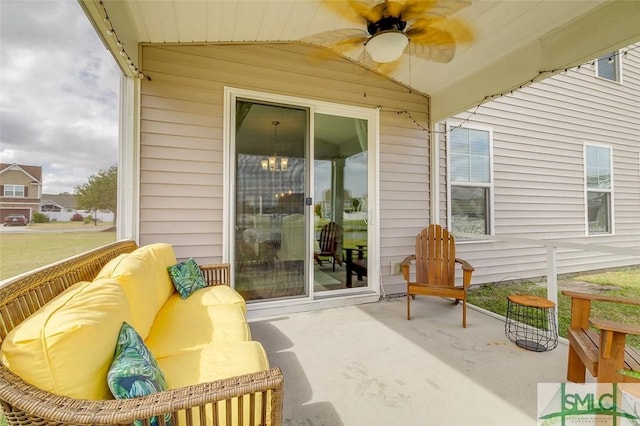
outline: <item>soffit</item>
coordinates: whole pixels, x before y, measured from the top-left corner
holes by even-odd
[[[554,0],[476,0],[455,15],[469,22],[476,32],[476,40],[472,44],[459,46],[454,59],[445,65],[406,55],[396,68],[386,73],[389,77],[431,97],[433,119],[440,120],[478,104],[488,96],[511,89],[537,77],[541,71],[560,69],[588,61],[598,56],[640,40],[640,2],[591,0],[572,1]],[[320,0],[161,0],[138,1],[104,0],[103,4],[90,0],[80,0],[88,16],[111,50],[116,53],[118,49],[107,30],[103,15],[105,10],[114,29],[132,61],[137,64],[137,43],[238,43],[299,42],[321,32],[358,27],[345,18],[337,15]],[[355,61],[363,51],[359,48],[344,54]],[[123,55],[113,55],[123,64]],[[553,73],[538,76],[543,78]]]

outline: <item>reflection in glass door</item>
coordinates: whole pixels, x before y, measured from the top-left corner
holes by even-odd
[[[242,100],[236,100],[235,144],[235,288],[247,300],[273,299],[309,295],[305,277],[307,253],[307,236],[305,215],[306,167],[306,147],[308,143],[308,110]]]
[[[315,239],[313,276],[315,292],[337,291],[352,288],[367,287],[368,258],[367,254],[368,240],[368,143],[367,120],[316,113],[314,119],[314,215],[313,225]]]

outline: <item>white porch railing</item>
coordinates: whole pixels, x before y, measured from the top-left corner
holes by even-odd
[[[556,324],[557,320],[558,301],[557,296],[558,285],[557,274],[557,248],[570,249],[593,252],[617,254],[629,257],[636,257],[640,259],[640,248],[616,247],[601,244],[583,243],[577,243],[553,240],[544,240],[498,235],[484,235],[464,233],[456,233],[455,236],[476,240],[482,240],[492,242],[496,242],[500,241],[521,243],[530,245],[546,247],[547,255],[547,298],[555,303]]]

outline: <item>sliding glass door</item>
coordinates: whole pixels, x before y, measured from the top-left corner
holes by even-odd
[[[368,118],[349,116],[343,109],[338,114],[330,108],[318,108],[235,98],[233,166],[232,255],[235,287],[247,301],[311,298],[316,294],[324,296],[337,296],[369,288],[370,239],[369,200],[371,179],[369,147],[370,133]]]

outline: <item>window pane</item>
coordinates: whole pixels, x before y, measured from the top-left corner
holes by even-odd
[[[488,158],[484,157],[473,156],[469,158],[470,168],[469,173],[471,182],[476,182],[489,183],[490,181],[489,165]]]
[[[455,182],[469,182],[469,156],[452,156],[451,163],[451,180]]]
[[[611,187],[611,165],[610,160],[611,156],[611,152],[610,148],[604,147],[586,146],[586,162],[587,184],[587,188],[610,189]]]
[[[451,138],[451,150],[452,154],[459,154],[468,155],[469,151],[469,130],[462,128],[456,128],[451,130],[450,134]]]
[[[489,234],[488,201],[488,188],[477,188],[457,186],[451,186],[451,206],[452,228],[453,232],[481,234]]]
[[[587,196],[588,220],[588,234],[610,233],[610,193],[602,192],[588,192]]]
[[[612,81],[618,81],[618,55],[612,52],[597,59],[597,68],[598,76]]]
[[[469,146],[470,144],[469,153],[472,155],[476,155],[480,156],[489,157],[489,132],[485,131],[477,130],[469,130]]]
[[[490,141],[489,132],[480,130],[457,128],[451,129],[451,180],[454,182],[467,182],[490,183]]]

